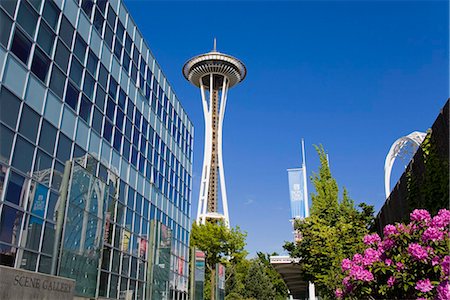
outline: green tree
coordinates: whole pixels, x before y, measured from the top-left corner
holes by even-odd
[[[320,146],[316,148],[321,164],[318,174],[313,174],[312,181],[317,192],[311,196],[312,201],[311,216],[295,223],[295,227],[302,233],[302,240],[297,243],[287,242],[284,247],[292,257],[300,257],[305,279],[314,282],[319,294],[325,299],[334,299],[334,290],[343,278],[340,264],[343,258],[350,257],[354,254],[363,250],[364,246],[362,239],[373,225],[373,207],[363,203],[359,204],[359,209],[355,208],[354,202],[349,196],[344,187],[341,200],[339,202],[339,192],[336,180],[332,177],[324,149]]]
[[[330,224],[336,223],[337,217],[337,213],[339,208],[338,197],[338,186],[336,180],[332,177],[329,166],[326,153],[322,145],[315,147],[319,155],[321,166],[318,174],[313,172],[312,181],[316,191],[316,194],[311,194],[312,204],[311,211],[311,215],[314,215]]]
[[[228,229],[222,221],[217,222],[207,222],[206,224],[202,225],[193,224],[191,232],[191,246],[203,251],[205,255],[205,263],[207,270],[210,275],[210,299],[215,300],[215,278],[216,264],[227,261],[235,261],[241,258],[246,253],[244,249],[245,243],[246,233],[241,232],[239,227]]]
[[[248,299],[261,299],[270,300],[275,299],[275,289],[272,283],[270,277],[266,273],[265,267],[261,261],[257,258],[251,260],[249,268],[247,273],[244,279],[244,283],[245,287],[244,296]]]
[[[275,293],[275,299],[280,300],[285,300],[288,296],[288,289],[285,283],[278,272],[274,268],[270,263],[270,256],[277,256],[279,253],[266,254],[258,251],[257,255],[259,260],[264,267],[266,275],[268,276],[273,286]]]
[[[227,267],[227,279],[226,289],[227,293],[226,300],[248,300],[253,299],[276,300],[283,300],[287,298],[288,292],[287,287],[279,274],[275,270],[270,263],[269,256],[278,254],[274,253],[271,255],[258,252],[256,257],[250,260],[244,259],[238,262],[229,274],[230,269]]]

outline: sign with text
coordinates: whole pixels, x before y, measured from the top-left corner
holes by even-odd
[[[2,266],[0,266],[0,300],[29,299],[41,300],[48,299],[68,299],[72,300],[74,296],[75,281],[67,278],[52,276],[40,273],[33,272]]]
[[[302,219],[306,217],[305,212],[305,198],[303,178],[303,168],[299,168],[295,169],[288,169],[288,175],[290,196],[291,206],[291,219],[297,219],[301,218]]]

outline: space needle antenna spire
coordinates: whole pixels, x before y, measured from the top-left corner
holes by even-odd
[[[200,89],[201,93],[205,125],[205,136],[204,155],[198,207],[197,214],[197,223],[201,224],[205,224],[207,220],[222,219],[229,228],[230,226],[226,188],[223,164],[222,143],[222,130],[228,90],[242,81],[245,77],[247,72],[244,64],[238,59],[234,57],[223,53],[217,52],[216,45],[216,38],[214,38],[213,51],[193,57],[185,63],[182,70],[185,78],[194,85]],[[219,203],[219,199],[222,205],[220,210]]]

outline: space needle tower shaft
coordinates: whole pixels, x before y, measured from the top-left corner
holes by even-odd
[[[228,227],[229,225],[229,219],[227,197],[223,165],[222,142],[222,133],[224,116],[227,99],[227,94],[229,89],[244,79],[246,75],[246,69],[243,63],[239,60],[231,56],[216,51],[216,42],[214,39],[214,50],[210,52],[196,56],[189,60],[183,67],[183,74],[188,81],[200,88],[204,115],[205,127],[205,135],[204,156],[198,207],[197,216],[197,222],[205,224],[208,219],[223,219]],[[222,206],[222,212],[220,211],[219,202],[219,198],[221,198]]]

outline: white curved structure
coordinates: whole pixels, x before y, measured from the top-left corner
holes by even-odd
[[[384,169],[385,179],[385,190],[386,198],[388,198],[391,192],[390,185],[390,179],[393,165],[395,160],[400,153],[402,149],[407,143],[411,143],[414,148],[414,153],[423,141],[426,135],[426,133],[415,131],[406,136],[400,138],[395,141],[391,147],[386,157]]]
[[[223,219],[229,228],[229,219],[226,188],[224,175],[222,145],[222,134],[224,114],[226,105],[228,89],[242,81],[246,75],[246,69],[244,64],[239,60],[231,56],[216,51],[214,42],[214,50],[208,53],[199,55],[189,60],[183,67],[183,76],[194,85],[200,88],[201,92],[205,124],[205,143],[201,182],[197,215],[197,222],[203,224],[209,219]],[[218,182],[220,182],[220,192],[222,203],[223,213],[219,212],[218,202],[219,194],[219,187]]]

